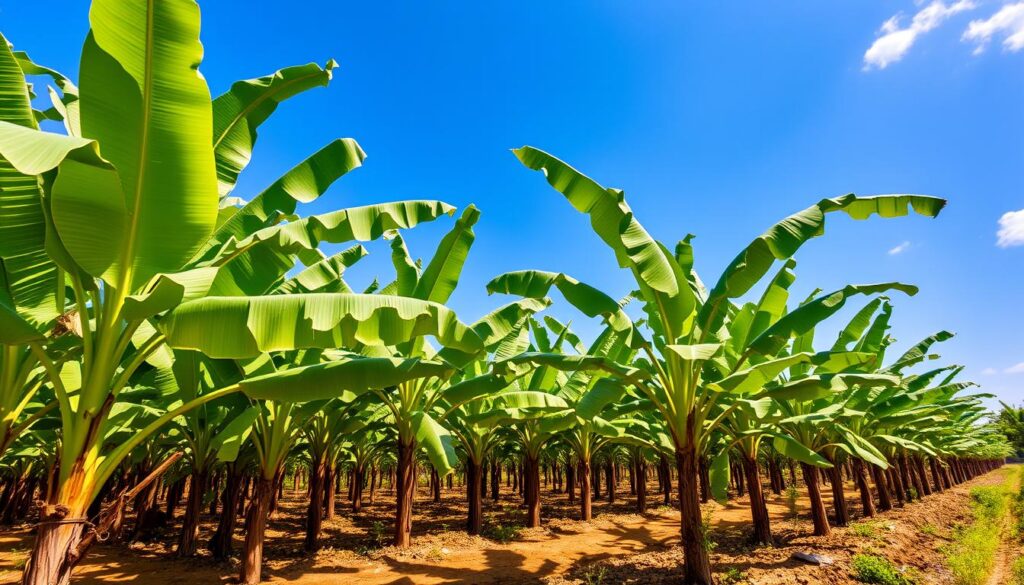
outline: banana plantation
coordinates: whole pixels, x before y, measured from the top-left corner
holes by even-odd
[[[308,559],[334,548],[332,524],[377,510],[388,518],[357,534],[386,551],[416,547],[426,507],[459,519],[445,529],[495,541],[503,522],[528,532],[548,527],[552,509],[581,526],[618,513],[670,518],[681,557],[672,569],[676,583],[722,583],[712,507],[734,507],[747,548],[779,544],[770,503],[790,492],[800,503],[796,533],[823,538],[852,523],[922,504],[1001,467],[1011,445],[989,421],[983,395],[938,353],[953,334],[941,329],[902,352],[894,350],[893,314],[919,291],[911,282],[862,283],[832,249],[845,286],[791,299],[790,290],[798,278],[817,287],[816,275],[799,271],[795,258],[805,244],[829,250],[825,223],[834,218],[897,224],[906,216],[937,217],[947,201],[917,194],[847,195],[821,199],[772,224],[715,272],[697,274],[699,219],[680,217],[680,232],[655,239],[624,194],[541,149],[523,145],[505,157],[593,229],[593,256],[607,256],[632,278],[627,288],[603,291],[580,280],[556,258],[518,258],[522,270],[494,274],[484,290],[459,290],[491,303],[485,315],[458,314],[448,306],[473,247],[481,209],[430,199],[387,201],[315,214],[302,211],[365,162],[355,139],[337,137],[261,189],[240,188],[264,123],[293,99],[342,76],[334,61],[296,65],[237,82],[215,97],[201,72],[200,11],[194,0],[93,0],[76,80],[32,58],[32,37],[0,42],[0,535],[20,534],[20,560],[0,577],[27,585],[75,583],[95,556],[128,558],[156,533],[164,560],[186,573],[196,558],[209,560],[214,573],[247,585],[277,579],[266,571],[283,532]],[[409,231],[434,221],[448,230],[426,250],[407,244]],[[376,280],[346,275],[354,265],[379,260]],[[364,246],[381,239],[391,256],[375,259]],[[482,574],[459,582],[491,582]],[[576,313],[576,325],[555,315]]]

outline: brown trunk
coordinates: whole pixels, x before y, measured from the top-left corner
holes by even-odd
[[[852,459],[852,466],[854,479],[859,491],[863,514],[866,517],[873,517],[876,513],[874,502],[869,486],[864,463],[859,459]]]
[[[581,496],[580,500],[581,520],[589,522],[592,518],[592,481],[590,460],[581,460],[579,464],[580,488],[580,492]]]
[[[484,475],[486,466],[482,467],[473,461],[472,458],[467,458],[466,464],[467,478],[466,483],[468,506],[467,532],[472,535],[476,535],[480,534],[482,526],[482,476]]]
[[[432,481],[433,499],[434,503],[440,503],[441,499],[441,479],[438,472],[435,468],[431,467],[431,477]]]
[[[217,529],[211,539],[209,547],[215,559],[227,559],[233,553],[233,534],[238,514],[237,510],[242,488],[242,477],[235,464],[231,464],[227,469],[226,484],[222,496],[222,509]]]
[[[500,467],[496,461],[492,461],[491,466],[491,485],[490,483],[492,500],[496,502],[499,500],[500,484]]]
[[[326,474],[326,462],[320,457],[318,460],[311,460],[309,482],[309,500],[307,508],[306,529],[304,541],[304,549],[308,552],[316,552],[319,548],[319,538],[322,525],[323,509],[324,482]]]
[[[635,456],[635,468],[636,484],[637,512],[643,514],[647,511],[646,490],[646,461],[641,453]]]
[[[199,522],[201,514],[201,509],[207,481],[207,476],[205,472],[201,471],[191,474],[190,488],[178,544],[177,553],[178,557],[189,557],[196,554],[198,539]]]
[[[659,475],[661,476],[662,482],[663,504],[668,507],[671,503],[671,493],[672,489],[671,482],[671,478],[669,466],[667,459],[664,455],[661,455],[659,462]],[[696,473],[693,479],[696,482]]]
[[[879,467],[873,464],[869,464],[879,498],[879,502],[878,511],[890,511],[893,507],[892,501],[885,472]]]
[[[568,496],[568,502],[572,505],[575,501],[575,487],[576,483],[575,472],[575,467],[570,460],[566,460],[566,489]]]
[[[821,495],[818,481],[816,468],[806,463],[800,464],[806,485],[807,485],[811,507],[812,517],[814,528],[814,535],[819,536],[828,536],[830,533],[830,528],[824,504]]]
[[[240,581],[241,585],[257,585],[261,579],[263,548],[266,527],[272,501],[276,488],[274,479],[268,479],[261,474],[254,480],[255,488],[248,513],[244,553],[241,566]]]
[[[699,457],[698,468],[700,476],[700,499],[701,503],[708,503],[710,499],[710,483],[709,468],[706,457]],[[743,496],[742,479],[742,475],[738,474],[736,476],[740,481],[739,494]]]
[[[916,483],[919,485],[921,497],[926,496],[931,494],[932,492],[928,479],[923,460],[920,456],[915,455],[911,460],[918,481]]]
[[[676,464],[678,475],[678,493],[680,501],[681,527],[681,538],[684,549],[684,583],[688,585],[712,585],[712,581],[708,542],[709,534],[705,536],[698,495],[699,488],[698,484],[699,466],[698,455],[694,446],[694,441],[692,436],[688,445],[681,448],[677,447]],[[666,483],[670,479],[666,473]]]
[[[845,498],[845,492],[843,483],[842,466],[837,463],[833,463],[833,467],[828,469],[828,474],[831,486],[833,498],[833,506],[835,510],[835,522],[837,526],[846,526],[849,521],[849,516],[847,504]]]
[[[935,458],[929,458],[929,463],[931,471],[936,492],[943,492],[944,488],[937,463]]]
[[[526,501],[528,509],[528,519],[527,526],[531,528],[541,527],[541,503],[539,479],[539,462],[537,457],[528,454],[525,458],[525,465]]]
[[[755,544],[768,545],[772,543],[770,520],[765,502],[762,484],[760,480],[758,463],[755,456],[744,455],[742,463],[748,491],[753,524],[753,532],[752,539]]]
[[[353,467],[350,478],[351,485],[350,494],[351,492],[352,512],[360,512],[362,507],[362,502],[363,486],[365,479],[365,470],[362,464],[356,463]]]
[[[415,480],[414,473],[416,444],[414,440],[407,444],[403,444],[399,439],[398,450],[397,488],[396,494],[397,500],[397,509],[394,539],[394,546],[401,547],[409,547],[411,542],[412,505],[415,492]]]
[[[332,520],[336,514],[336,491],[335,487],[337,467],[329,463],[326,468],[324,489],[325,505],[325,520]]]

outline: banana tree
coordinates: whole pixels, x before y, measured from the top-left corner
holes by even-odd
[[[310,479],[309,484],[310,499],[307,508],[306,531],[303,547],[310,552],[314,552],[320,548],[320,535],[325,505],[324,498],[328,491],[333,494],[334,488],[332,470],[336,463],[345,438],[350,436],[354,433],[365,434],[376,410],[365,400],[346,405],[336,398],[315,406],[316,410],[305,422],[297,421],[302,425],[305,438],[304,447],[309,458]],[[362,477],[353,477],[353,481],[361,481]]]
[[[628,206],[621,190],[607,189],[547,153],[528,146],[513,151],[527,168],[542,171],[548,183],[567,198],[576,210],[589,215],[594,231],[613,251],[620,266],[631,270],[639,289],[636,295],[643,305],[653,337],[641,345],[655,373],[650,381],[637,386],[664,416],[676,449],[676,463],[680,478],[681,534],[685,552],[685,583],[709,584],[712,580],[708,551],[704,548],[696,478],[699,472],[699,460],[714,429],[707,417],[721,393],[707,390],[701,375],[704,365],[715,358],[724,340],[719,335],[729,315],[729,300],[744,295],[765,275],[775,261],[789,259],[807,240],[822,234],[827,213],[842,212],[857,220],[877,214],[885,218],[906,215],[910,209],[927,216],[936,216],[946,202],[936,198],[913,195],[893,195],[869,197],[850,195],[824,200],[780,222],[752,242],[729,265],[712,289],[706,292],[692,269],[693,251],[687,238],[673,252],[646,231]],[[778,347],[813,324],[809,323],[793,318],[785,329],[777,326],[768,338],[753,341],[741,355],[773,354]],[[818,304],[823,309],[842,305],[851,290]],[[815,312],[824,319],[828,310]],[[741,368],[746,358],[736,361]]]
[[[52,339],[15,311],[5,308],[1,343],[26,345],[42,366],[56,395],[63,426],[58,477],[43,509],[34,552],[25,569],[24,583],[65,583],[85,550],[77,549],[87,522],[86,511],[104,482],[130,450],[127,443],[110,449],[102,440],[118,395],[144,363],[165,346],[204,350],[213,357],[238,358],[294,347],[330,347],[374,337],[383,320],[392,343],[443,329],[473,350],[479,341],[445,309],[433,303],[360,299],[358,295],[280,295],[261,299],[209,297],[210,287],[229,287],[262,265],[247,271],[242,261],[229,268],[217,265],[277,246],[288,254],[310,249],[323,234],[345,240],[371,237],[451,210],[438,202],[398,206],[395,213],[364,210],[277,226],[279,207],[292,192],[316,191],[325,184],[316,165],[289,177],[259,200],[258,207],[270,210],[272,218],[249,206],[222,214],[218,165],[238,144],[214,133],[255,138],[253,119],[269,114],[274,89],[247,94],[254,99],[222,119],[220,108],[216,124],[206,83],[196,70],[200,57],[198,8],[193,0],[173,0],[156,4],[96,0],[90,11],[91,31],[84,45],[75,120],[66,136],[0,120],[0,158],[36,185],[43,221],[33,224],[45,243],[45,251],[70,283],[81,329],[81,387],[75,402],[61,379],[59,366],[46,351]],[[164,415],[133,437],[141,442],[174,417],[230,393],[253,389],[252,380],[208,393]],[[213,264],[204,251],[211,237],[237,217],[242,228],[255,223],[257,230],[240,239],[233,234],[215,251]],[[316,306],[329,304],[327,322],[309,319],[290,335],[271,335],[273,318],[302,319],[304,314],[324,314]],[[352,365],[316,365],[286,374],[293,383],[307,375],[322,382]],[[262,308],[263,325],[246,322],[252,308]],[[274,385],[270,373],[255,385]],[[348,142],[338,148],[358,154]],[[386,362],[385,369],[402,367],[398,362]]]

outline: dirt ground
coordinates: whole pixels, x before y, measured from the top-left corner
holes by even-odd
[[[421,489],[414,507],[413,546],[405,551],[378,545],[389,542],[393,510],[393,495],[386,490],[378,492],[376,502],[355,516],[339,502],[339,516],[325,523],[323,550],[312,556],[302,551],[304,496],[286,489],[280,511],[271,520],[266,540],[264,581],[302,585],[395,585],[539,583],[548,585],[642,583],[671,583],[678,579],[683,553],[678,545],[679,511],[661,506],[661,495],[649,493],[650,512],[643,516],[633,513],[634,498],[620,492],[614,506],[602,499],[594,503],[594,520],[588,524],[574,520],[579,509],[568,504],[565,495],[544,490],[543,528],[519,531],[516,539],[506,544],[464,534],[464,499],[458,487],[444,491],[441,504],[431,503],[427,489]],[[848,528],[835,528],[830,537],[813,537],[806,500],[799,500],[794,518],[785,497],[768,494],[775,547],[748,547],[749,511],[745,497],[725,505],[709,504],[704,511],[713,526],[713,562],[718,583],[748,583],[760,585],[856,583],[848,570],[851,557],[862,551],[887,556],[895,565],[915,574],[920,584],[947,584],[952,580],[942,564],[941,546],[948,541],[953,527],[970,520],[969,489],[975,485],[999,483],[1008,471],[1004,468],[946,492],[866,520],[857,520]],[[76,584],[131,583],[150,585],[232,583],[238,573],[238,560],[218,564],[202,549],[195,559],[176,559],[173,554],[177,526],[169,526],[160,540],[146,544],[95,546],[76,573]],[[0,532],[0,583],[15,583],[31,542],[29,527]],[[503,486],[500,501],[485,500],[486,529],[524,525],[525,516],[520,499]],[[790,559],[796,551],[830,556],[834,562],[827,566],[812,566]],[[215,528],[215,517],[206,517],[202,526],[203,543]],[[852,485],[847,490],[852,511],[860,510]],[[242,533],[237,533],[236,550],[241,549]]]

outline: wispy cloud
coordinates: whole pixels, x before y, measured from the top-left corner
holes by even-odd
[[[982,375],[990,376],[999,373],[997,372],[999,371],[994,368],[989,367],[982,370]]]
[[[1021,362],[1010,367],[1004,370],[1004,373],[1009,374],[1019,374],[1024,373],[1024,362]]]
[[[976,43],[975,55],[982,53],[994,37],[1003,36],[1003,49],[1010,52],[1017,52],[1024,48],[1024,1],[1013,4],[1007,4],[989,18],[971,21],[962,36],[963,41]]]
[[[1003,248],[1024,245],[1024,209],[1021,210],[1008,212],[1003,214],[998,221],[999,228],[997,232],[997,245]]]
[[[889,255],[897,255],[902,253],[906,251],[910,247],[911,243],[909,241],[905,241],[890,249],[888,252]]]
[[[902,14],[895,15],[884,22],[879,31],[880,35],[864,54],[864,70],[882,69],[902,59],[920,36],[936,28],[953,15],[974,9],[976,6],[972,0],[960,0],[948,5],[941,0],[934,0],[914,15],[908,25],[901,27]]]

